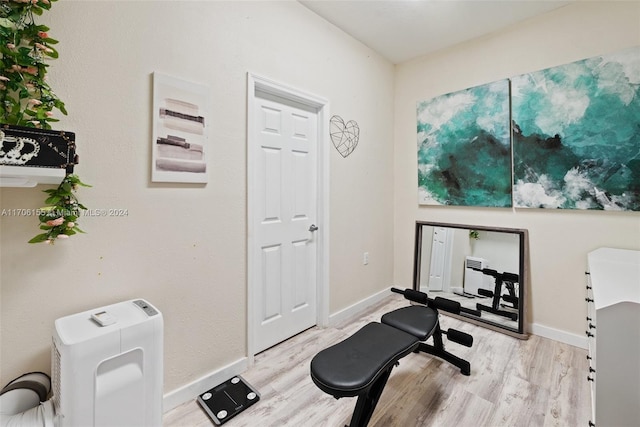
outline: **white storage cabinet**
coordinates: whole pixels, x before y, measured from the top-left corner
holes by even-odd
[[[606,248],[600,248],[588,254],[587,291],[586,301],[588,306],[587,325],[586,333],[588,337],[590,366],[588,376],[591,388],[592,414],[590,425],[600,427],[617,426],[640,426],[640,251]]]

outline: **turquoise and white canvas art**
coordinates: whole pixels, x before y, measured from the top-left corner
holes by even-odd
[[[514,203],[515,207],[616,210],[640,210],[640,46],[620,52],[591,58],[560,66],[515,77],[512,81],[513,133],[514,141]]]
[[[417,104],[418,164],[418,193],[419,204],[498,207],[508,207],[512,205],[511,156],[509,95],[509,80],[503,80],[440,96]]]

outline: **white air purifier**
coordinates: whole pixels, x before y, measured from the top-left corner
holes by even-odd
[[[467,256],[465,260],[464,292],[473,295],[478,295],[478,289],[484,287],[484,274],[480,271],[475,270],[477,269],[481,270],[487,268],[488,264],[487,260],[482,258],[477,257]]]
[[[59,427],[123,427],[162,426],[163,370],[163,315],[148,302],[139,299],[119,303],[57,319],[53,338],[52,361],[52,380],[53,400],[56,414],[55,425]]]

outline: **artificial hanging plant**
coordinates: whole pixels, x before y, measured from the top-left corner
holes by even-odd
[[[59,42],[48,35],[49,28],[44,25],[37,25],[34,20],[34,15],[40,15],[51,7],[51,0],[13,0],[0,2],[0,35],[3,41],[0,46],[2,73],[0,80],[1,87],[0,98],[2,105],[2,123],[47,129],[51,129],[50,123],[59,121],[53,117],[53,110],[57,109],[66,115],[64,103],[58,98],[46,81],[47,64],[45,58],[58,58],[58,53],[53,46]]]
[[[51,129],[51,123],[60,121],[53,117],[53,110],[57,108],[62,114],[67,115],[64,103],[59,99],[46,81],[46,76],[48,65],[45,60],[58,58],[58,53],[53,46],[59,42],[49,36],[49,27],[35,23],[34,15],[39,16],[51,8],[51,3],[58,0],[0,0],[0,123],[44,129]],[[45,202],[49,205],[39,210],[40,229],[46,231],[31,239],[29,243],[44,242],[52,243],[59,238],[64,238],[82,231],[76,225],[81,210],[87,209],[77,199],[73,193],[78,185],[86,186],[77,175],[68,174],[56,189],[45,190],[48,196]]]
[[[74,193],[78,186],[86,186],[76,175],[70,174],[65,177],[59,186],[55,189],[44,190],[49,196],[45,201],[49,206],[40,209],[38,214],[40,223],[40,228],[44,233],[39,234],[32,238],[28,243],[35,243],[46,242],[52,244],[58,239],[65,239],[77,233],[85,233],[78,227],[77,222],[82,210],[86,210],[86,207],[79,202]]]

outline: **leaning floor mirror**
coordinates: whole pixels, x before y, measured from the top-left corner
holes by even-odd
[[[430,294],[431,299],[439,296],[461,302],[461,315],[445,314],[522,339],[529,337],[525,330],[526,314],[526,302],[528,246],[527,230],[458,224],[453,224],[417,221],[416,226],[413,288]]]

